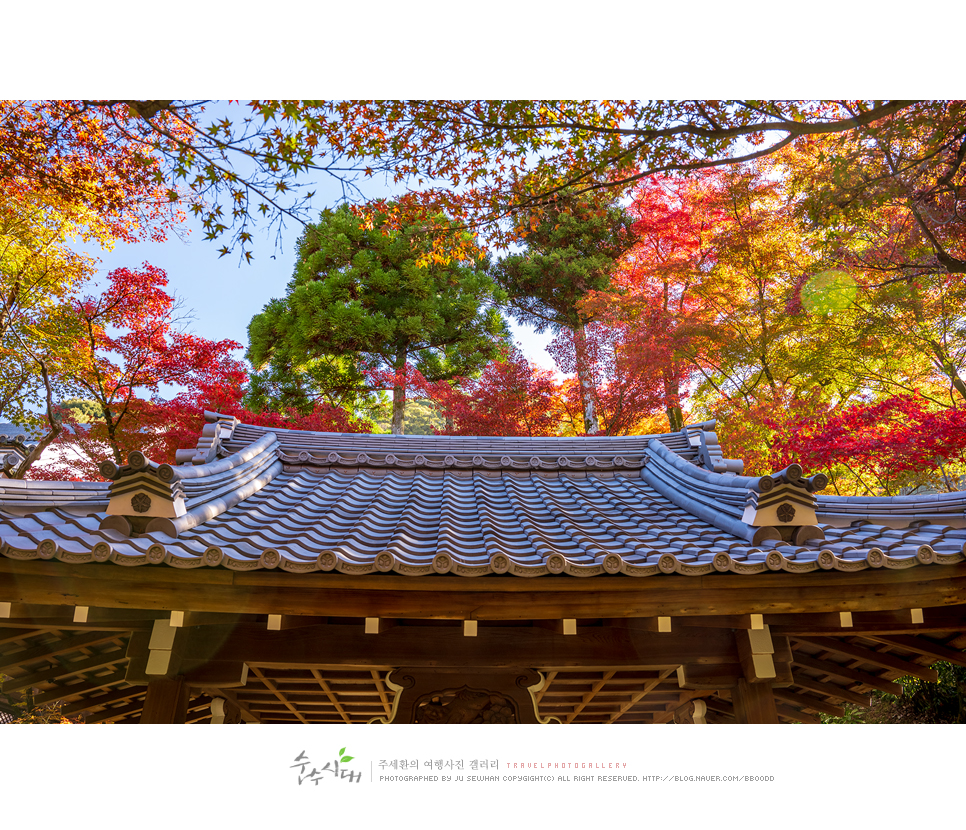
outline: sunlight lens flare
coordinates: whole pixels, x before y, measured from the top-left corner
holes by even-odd
[[[857,286],[854,280],[845,272],[838,270],[827,270],[814,275],[803,286],[801,290],[801,298],[803,306],[809,313],[828,315],[844,311],[855,299],[857,291]]]

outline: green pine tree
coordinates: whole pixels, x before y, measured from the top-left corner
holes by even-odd
[[[501,287],[507,292],[512,313],[522,323],[533,325],[539,332],[569,330],[573,335],[576,354],[577,373],[583,403],[585,431],[594,435],[600,429],[595,406],[595,392],[585,330],[592,319],[582,306],[582,302],[591,292],[606,290],[610,286],[614,265],[633,244],[632,219],[611,197],[586,194],[575,196],[560,194],[552,205],[535,208],[531,213],[530,222],[520,234],[524,248],[523,252],[508,255],[494,266],[493,272]]]
[[[393,375],[392,433],[404,432],[405,383],[402,379],[407,365],[416,368],[431,382],[475,373],[496,356],[507,329],[497,307],[502,298],[490,276],[484,257],[467,262],[441,256],[433,248],[433,234],[454,234],[444,217],[430,217],[418,225],[392,229],[383,214],[368,228],[347,207],[324,211],[318,223],[308,226],[299,242],[295,270],[285,298],[272,300],[250,323],[248,357],[263,381],[261,389],[283,388],[287,406],[310,407],[312,398],[325,397],[344,406],[375,405],[377,392],[366,380],[372,370]]]

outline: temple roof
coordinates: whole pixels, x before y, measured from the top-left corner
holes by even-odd
[[[413,576],[447,573],[468,576],[503,574],[530,577],[563,574],[578,576],[738,573],[893,568],[964,561],[963,495],[871,499],[816,496],[825,483],[802,477],[800,469],[759,478],[739,475],[741,463],[722,459],[711,421],[672,434],[606,438],[490,438],[337,434],[263,428],[238,423],[236,419],[208,412],[209,424],[195,449],[179,453],[182,465],[157,465],[135,452],[127,466],[101,465],[109,483],[0,480],[0,535],[3,555],[16,559],[55,558],[73,563],[113,561],[120,565],[165,564],[175,567],[223,566],[235,570],[278,568],[286,571],[393,572]]]

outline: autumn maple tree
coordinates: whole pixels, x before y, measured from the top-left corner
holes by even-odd
[[[176,300],[166,291],[167,275],[160,269],[146,263],[139,269],[119,268],[109,273],[104,292],[74,300],[71,305],[73,328],[72,361],[59,369],[58,384],[68,396],[92,402],[100,418],[81,426],[66,407],[59,414],[70,426],[60,437],[61,457],[66,458],[66,467],[57,464],[33,475],[75,477],[79,472],[96,479],[98,463],[108,457],[120,464],[126,463],[127,454],[136,449],[152,457],[170,460],[186,436],[171,427],[173,404],[161,396],[166,386],[175,385],[183,388],[181,401],[193,399],[192,415],[196,420],[195,437],[201,429],[202,393],[211,405],[240,396],[240,389],[246,378],[242,365],[231,354],[241,345],[231,340],[213,341],[182,331]]]
[[[364,203],[366,180],[379,177],[412,190],[416,199],[395,206],[402,225],[421,213],[443,211],[459,223],[479,229],[488,241],[505,243],[518,234],[534,213],[550,205],[565,190],[590,193],[602,189],[626,190],[632,183],[653,173],[697,170],[766,156],[805,136],[846,134],[861,128],[893,125],[890,116],[918,113],[916,101],[482,101],[478,100],[364,101],[253,101],[210,113],[212,102],[175,100],[5,102],[0,125],[0,188],[12,177],[32,183],[32,188],[61,192],[111,218],[135,205],[148,211],[159,205],[158,195],[184,205],[200,219],[209,238],[223,241],[221,253],[238,247],[250,258],[253,222],[309,221],[315,179],[328,176],[340,184],[348,198]],[[126,188],[144,200],[124,198]],[[75,173],[76,161],[85,161],[84,171]]]
[[[507,347],[501,355],[486,365],[478,376],[431,383],[421,376],[414,379],[414,387],[431,400],[446,423],[442,433],[457,435],[528,436],[558,435],[566,412],[560,397],[562,390],[553,373],[531,364],[518,349]]]
[[[24,467],[29,467],[59,435],[61,426],[56,414],[56,404],[64,393],[63,378],[68,375],[75,358],[74,344],[80,335],[79,324],[73,312],[72,302],[80,288],[94,273],[95,263],[91,257],[73,252],[68,245],[70,237],[78,231],[77,221],[62,213],[57,202],[44,201],[40,196],[21,195],[17,197],[0,197],[0,412],[8,419],[39,435]]]

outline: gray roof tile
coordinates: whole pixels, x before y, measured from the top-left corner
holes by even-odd
[[[272,566],[295,571],[394,572],[411,575],[447,572],[468,576],[502,573],[529,577],[560,573],[578,576],[737,573],[891,567],[962,561],[966,530],[952,528],[966,497],[895,500],[819,498],[817,511],[826,538],[799,545],[773,540],[751,545],[749,528],[741,522],[746,496],[758,479],[710,472],[691,463],[695,453],[682,434],[588,439],[482,439],[429,436],[367,436],[277,431],[238,424],[230,436],[226,427],[218,451],[229,458],[186,468],[183,484],[189,510],[205,511],[199,524],[180,527],[176,539],[158,531],[130,539],[116,530],[101,529],[109,485],[5,481],[0,484],[0,555],[179,567],[220,566],[240,570]],[[914,526],[887,527],[898,516],[927,512],[931,518]],[[23,505],[37,507],[24,515]]]

